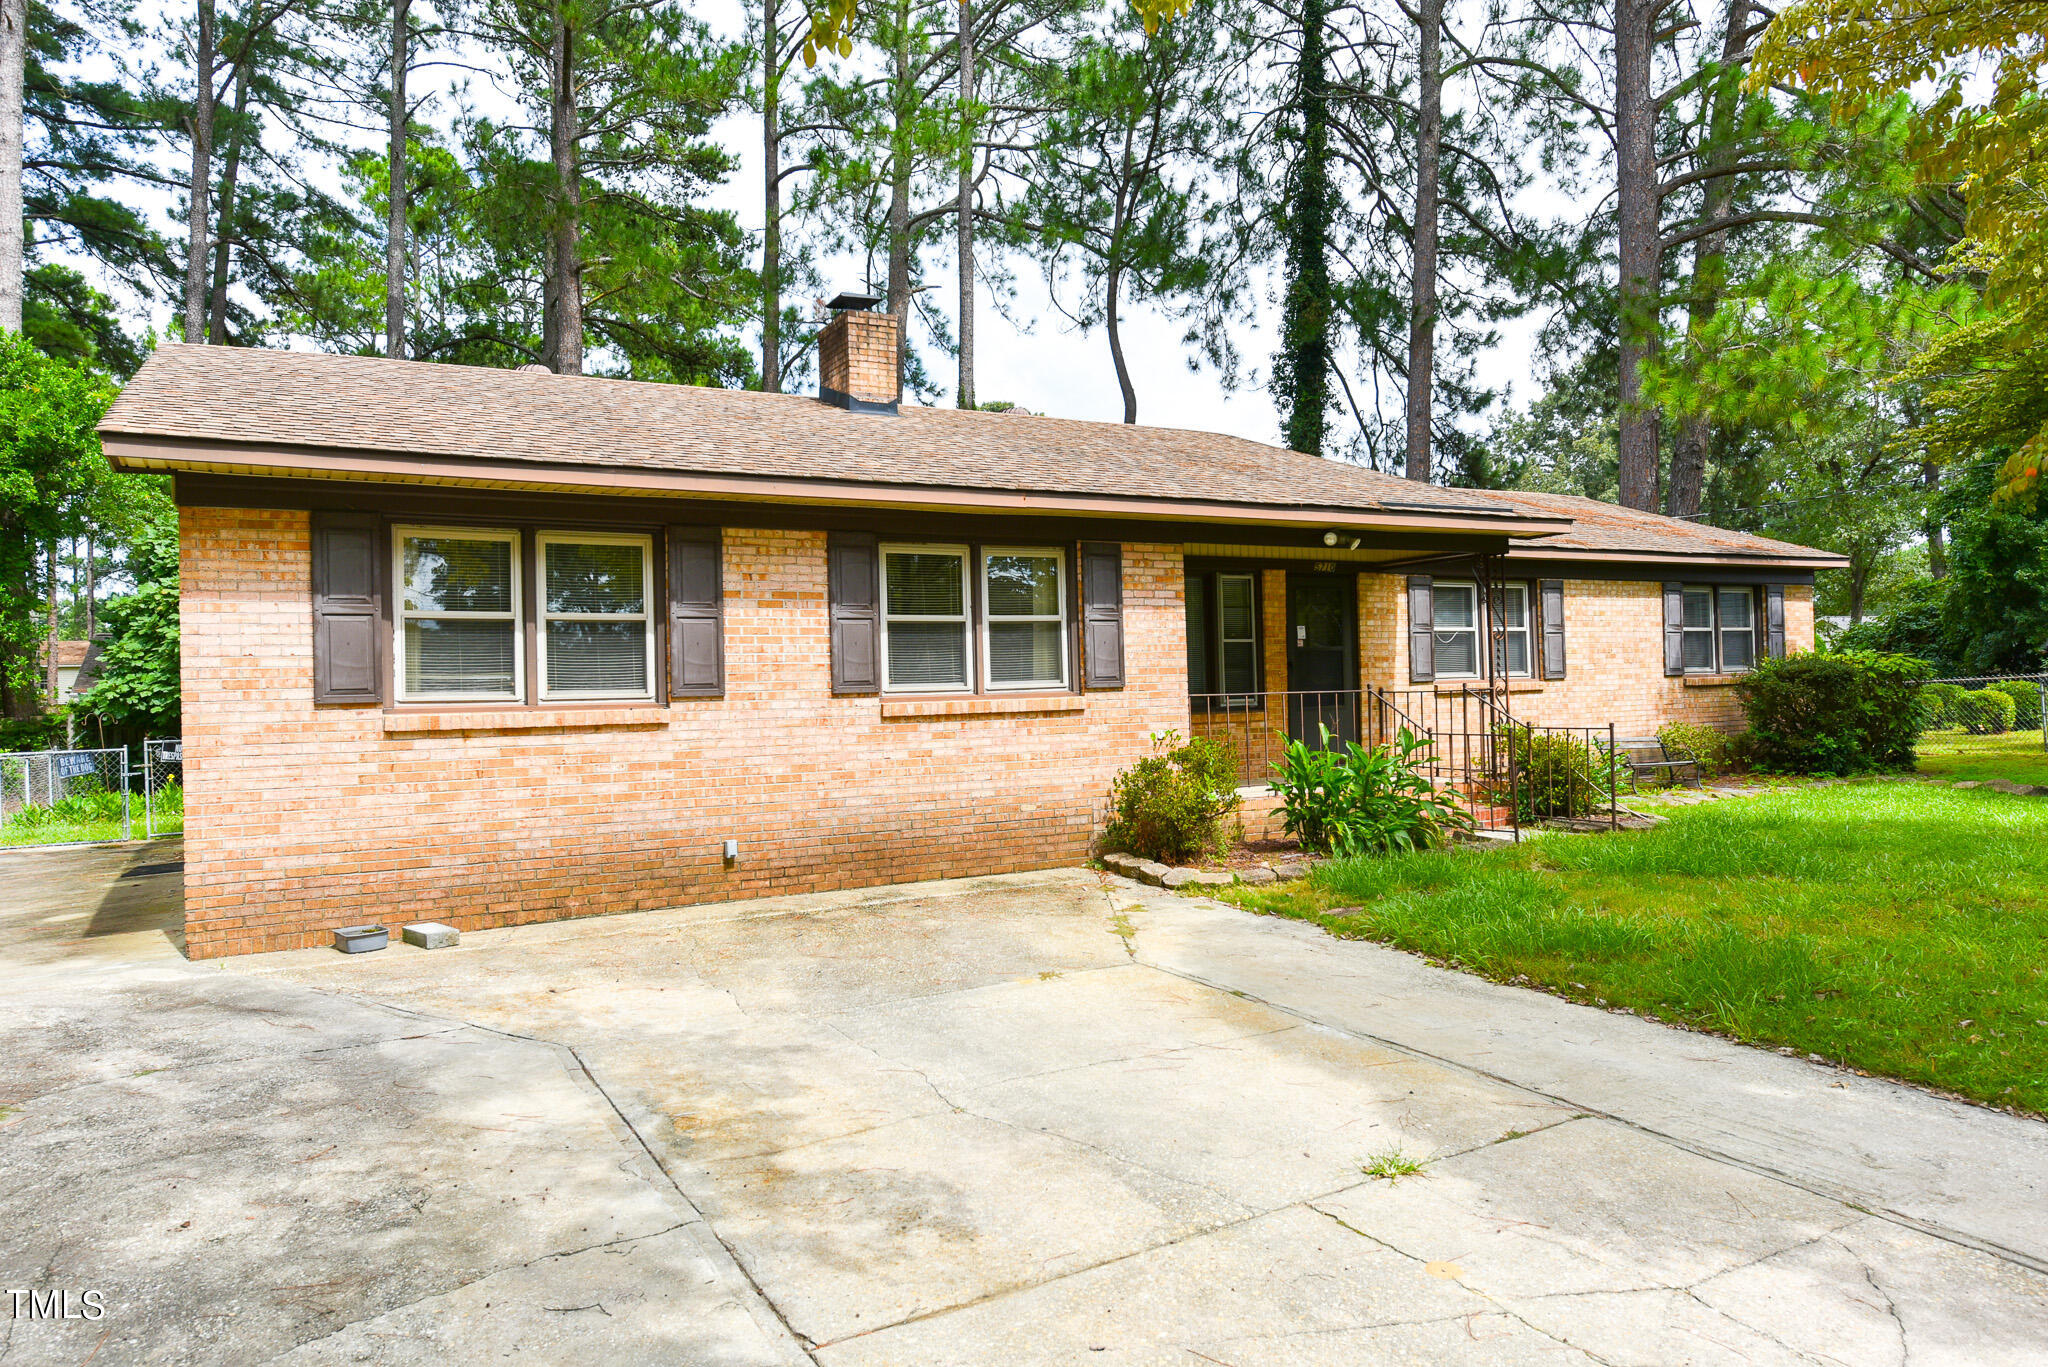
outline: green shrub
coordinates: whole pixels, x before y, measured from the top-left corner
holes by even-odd
[[[1552,818],[1581,819],[1608,808],[1616,787],[1617,770],[1624,778],[1627,772],[1625,757],[1610,753],[1604,741],[1581,732],[1538,730],[1523,725],[1512,727],[1513,780],[1511,793],[1496,793],[1496,800],[1505,797],[1513,802],[1517,823],[1529,823]]]
[[[1914,743],[1924,719],[1919,695],[1933,668],[1924,661],[1904,656],[1853,651],[1829,654],[1801,654],[1762,660],[1736,683],[1750,724],[1741,744],[1757,767],[1775,771],[1836,774],[1911,767]]]
[[[1957,684],[1937,681],[1924,684],[1920,696],[1920,707],[1922,715],[1922,729],[1942,729],[1960,725],[1959,703],[1968,692]]]
[[[1986,686],[1989,690],[2001,693],[2012,699],[2016,706],[2011,729],[2025,731],[2040,730],[2042,723],[2041,686],[2033,680],[2008,679],[1996,681]]]
[[[1271,788],[1280,798],[1284,829],[1313,851],[1344,856],[1425,849],[1448,844],[1454,831],[1473,827],[1472,818],[1451,795],[1439,791],[1421,771],[1415,755],[1429,745],[1403,727],[1393,745],[1368,750],[1350,741],[1341,752],[1333,747],[1328,729],[1323,727],[1320,747],[1311,747],[1298,739],[1288,741],[1281,760],[1275,762]]]
[[[1731,766],[1735,759],[1733,737],[1713,727],[1695,723],[1673,721],[1658,729],[1657,734],[1672,759],[1689,756],[1697,762],[1702,781],[1717,778]]]
[[[2003,734],[2014,729],[2017,707],[2013,698],[2003,692],[1988,688],[1967,692],[1956,705],[1957,721],[1966,732],[1973,735]]]
[[[1154,859],[1182,861],[1200,854],[1221,851],[1230,834],[1225,822],[1239,809],[1234,760],[1228,746],[1208,737],[1183,741],[1177,732],[1170,731],[1153,736],[1154,752],[1116,776],[1111,793],[1112,815],[1103,836],[1104,847]]]

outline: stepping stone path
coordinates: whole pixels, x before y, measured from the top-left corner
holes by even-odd
[[[1250,884],[1265,884],[1302,877],[1319,861],[1304,857],[1236,869],[1226,868],[1212,869],[1175,867],[1126,853],[1112,853],[1102,856],[1101,863],[1111,871],[1144,883],[1169,889],[1229,886],[1240,881]]]

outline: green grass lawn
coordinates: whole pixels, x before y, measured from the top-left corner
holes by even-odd
[[[123,838],[121,821],[117,818],[111,821],[55,822],[44,824],[29,824],[10,822],[0,825],[0,848],[16,846],[108,841],[117,841]],[[141,823],[138,813],[136,827],[139,835]]]
[[[1889,782],[1784,791],[1678,809],[1656,830],[1605,835],[1542,835],[1517,846],[1332,862],[1300,882],[1228,893],[1246,908],[1318,922],[1337,935],[1379,940],[1503,982],[1524,976],[1576,1000],[1629,1008],[1758,1044],[1815,1053],[1864,1070],[1928,1084],[1990,1102],[2048,1113],[2048,799]]]
[[[1952,781],[2004,779],[2017,783],[2048,784],[2048,750],[2044,750],[2039,730],[1998,735],[1971,735],[1958,731],[1925,732],[1916,748],[1918,773]]]

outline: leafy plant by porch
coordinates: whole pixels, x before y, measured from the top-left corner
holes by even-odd
[[[1177,732],[1169,731],[1153,736],[1154,752],[1116,776],[1111,792],[1111,817],[1103,836],[1104,848],[1177,863],[1221,850],[1234,833],[1231,820],[1242,803],[1236,791],[1235,761],[1228,747],[1212,738],[1198,737],[1184,741]]]
[[[1607,812],[1616,795],[1618,784],[1626,784],[1629,774],[1627,755],[1609,749],[1604,739],[1579,728],[1537,730],[1522,724],[1503,729],[1501,740],[1512,748],[1513,768],[1512,784],[1503,784],[1497,799],[1512,802],[1518,824],[1531,824],[1550,819],[1582,819]]]
[[[2048,800],[1896,782],[1799,789],[1678,809],[1656,830],[1592,836],[1550,834],[1500,849],[1333,861],[1299,882],[1224,894],[1250,909],[1312,921],[1341,936],[1379,940],[1497,980],[1534,982],[1575,1000],[1630,1009],[1764,1046],[1784,1047],[1994,1103],[2048,1113],[2048,869]]]
[[[1473,819],[1451,794],[1438,790],[1422,772],[1418,756],[1431,744],[1402,727],[1392,745],[1368,749],[1353,741],[1337,750],[1327,727],[1321,727],[1321,746],[1312,747],[1298,739],[1290,740],[1274,767],[1271,789],[1278,796],[1284,829],[1313,851],[1346,856],[1424,850],[1447,845],[1455,831],[1472,829]]]

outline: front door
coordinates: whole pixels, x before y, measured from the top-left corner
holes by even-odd
[[[1290,736],[1318,745],[1322,727],[1327,727],[1333,746],[1358,739],[1359,675],[1356,648],[1356,576],[1331,573],[1290,573],[1288,577],[1288,726]]]

